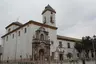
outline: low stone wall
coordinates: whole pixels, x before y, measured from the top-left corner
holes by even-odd
[[[35,64],[32,62],[3,62],[1,63],[0,64]]]
[[[82,64],[82,61],[80,60],[77,62],[67,62],[69,61],[63,62],[65,61],[59,62],[61,61],[57,62],[50,62],[50,64]],[[34,61],[34,63],[30,61],[31,62],[7,62],[9,63],[5,62],[1,63],[0,64],[36,64]],[[85,61],[86,64],[95,64],[95,61]],[[49,63],[44,63],[47,64]]]

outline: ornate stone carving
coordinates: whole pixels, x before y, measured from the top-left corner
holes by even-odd
[[[47,61],[49,62],[50,56],[50,42],[48,38],[48,32],[46,31],[45,30],[43,27],[41,27],[36,31],[34,36],[37,36],[33,38],[32,45],[32,52],[33,60],[39,62],[39,64],[44,64],[46,60]]]

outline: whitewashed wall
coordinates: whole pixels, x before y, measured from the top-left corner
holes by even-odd
[[[31,53],[30,53],[32,48],[30,47],[30,52],[26,52],[29,50],[27,50],[28,46],[27,48],[28,44],[31,45],[32,40],[30,43],[31,38],[30,40],[29,37],[29,31],[30,33],[29,29],[30,31],[30,26],[26,26],[22,28],[6,36],[3,38],[4,42],[3,40],[4,45],[3,43],[4,47],[4,53],[3,58],[4,60],[8,60],[8,56],[10,61],[11,60],[14,59],[12,60],[19,59],[20,59],[20,55],[22,55],[22,58],[26,58],[27,55],[31,55]],[[27,32],[25,34],[24,32],[24,28],[27,28]],[[20,36],[18,36],[18,32],[20,31]],[[8,36],[8,41],[6,40],[7,36]],[[13,39],[13,35],[14,33],[14,37]],[[5,37],[5,41],[4,39]]]
[[[64,59],[68,59],[67,56],[68,53],[72,53],[73,57],[73,58],[77,58],[77,53],[76,49],[74,49],[75,42],[64,40],[59,40],[58,38],[57,43],[59,46],[59,42],[62,42],[62,48],[64,51],[64,56],[63,54],[64,58],[63,56]],[[59,53],[55,52],[58,54],[54,56],[58,57],[59,60]],[[69,49],[67,43],[70,43],[70,47]]]
[[[29,58],[30,56],[31,54],[32,56],[32,43],[33,35],[35,35],[35,31],[40,28],[40,26],[32,24],[28,24],[30,25],[25,25],[27,26],[23,27],[16,31],[6,36],[3,38],[4,42],[3,41],[4,45],[4,51],[3,60],[8,60],[8,56],[9,57],[9,61],[10,60],[20,59],[20,55],[22,55],[22,59]],[[58,42],[57,41],[57,39],[56,30],[51,29],[49,28],[45,28],[45,30],[49,32],[49,36],[50,40],[54,41],[54,43]],[[56,47],[56,45],[55,43],[51,48],[51,51],[54,51]],[[27,32],[25,33],[24,34],[24,29],[27,28]],[[18,32],[20,31],[20,36],[18,36]],[[8,36],[8,41],[6,41],[7,36]],[[14,33],[14,38],[12,38],[12,37]],[[5,41],[4,39],[5,37]]]

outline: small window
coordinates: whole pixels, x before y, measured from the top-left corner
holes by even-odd
[[[6,41],[8,41],[8,35],[6,38]]]
[[[40,40],[44,40],[44,35],[42,33],[40,36]]]
[[[67,43],[68,48],[70,48],[70,43]]]
[[[52,58],[50,59],[54,60],[54,55],[55,55],[53,51],[52,54]]]
[[[53,21],[51,20],[53,20],[51,15],[50,20],[50,22],[53,23]]]
[[[20,30],[18,33],[18,36],[20,36]]]
[[[28,32],[27,31],[26,27],[24,30],[24,33]]]
[[[14,34],[13,33],[12,38],[14,38]]]
[[[62,43],[63,42],[59,41],[59,46],[62,47]]]
[[[46,22],[46,17],[44,17],[44,25]]]

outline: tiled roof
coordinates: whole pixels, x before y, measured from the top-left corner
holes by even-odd
[[[22,26],[20,25],[24,25],[23,24],[17,21],[15,22],[12,23]]]
[[[48,10],[53,12],[56,13],[56,11],[48,4],[45,8],[43,12],[42,13],[42,14]]]
[[[80,42],[82,40],[80,39],[70,37],[57,35],[57,39],[64,40],[72,41],[76,42]]]
[[[31,20],[29,21],[28,22],[24,24],[12,31],[5,34],[6,35],[1,36],[1,38],[2,38],[10,34],[10,33],[14,33],[13,32],[18,30],[23,27],[29,24],[32,24],[44,27],[53,29],[57,30],[59,28],[52,26],[41,23]]]
[[[12,25],[15,25],[22,26],[23,24],[17,21],[15,22],[13,22],[6,27],[6,29]]]

